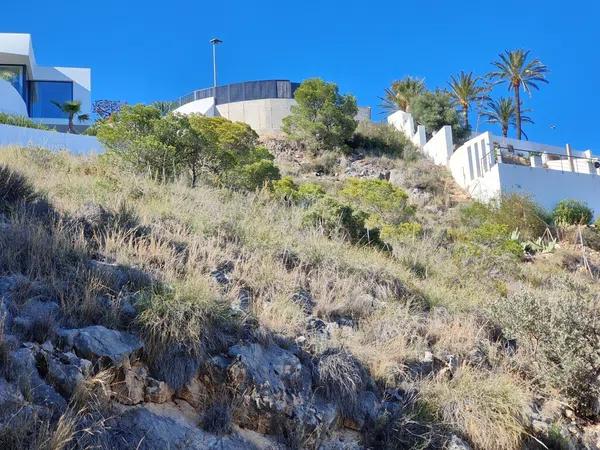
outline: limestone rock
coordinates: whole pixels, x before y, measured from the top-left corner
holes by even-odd
[[[30,348],[24,347],[9,353],[8,358],[10,380],[15,382],[21,389],[29,393],[34,404],[47,407],[52,413],[56,417],[60,415],[67,405],[65,399],[51,386],[42,379],[38,371],[33,350]]]
[[[130,368],[121,367],[112,383],[112,389],[115,394],[115,399],[120,403],[127,405],[135,405],[143,402],[145,398],[145,387],[147,372],[146,368],[140,365]]]
[[[143,344],[141,340],[132,334],[109,329],[98,325],[80,329],[79,328],[73,338],[73,345],[78,355],[92,361],[98,361],[102,364],[110,363],[110,365],[118,368],[127,363],[129,359],[143,348]]]
[[[172,398],[174,394],[172,390],[164,381],[160,381],[155,379],[151,377],[146,378],[145,394],[144,399],[146,402],[157,403],[164,403],[168,401]]]

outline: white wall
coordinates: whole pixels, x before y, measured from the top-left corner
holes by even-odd
[[[392,125],[398,130],[404,133],[417,147],[421,148],[427,143],[425,126],[420,125],[415,129],[414,121],[412,114],[399,110],[387,117],[387,122]]]
[[[501,187],[501,194],[515,193],[530,196],[543,207],[551,211],[560,200],[569,199],[575,199],[586,203],[594,212],[597,218],[600,214],[600,176],[595,174],[589,174],[565,172],[549,169],[507,164],[498,164]]]
[[[452,136],[452,130],[451,126],[446,125],[436,133],[432,137],[423,147],[423,152],[433,160],[435,164],[447,166],[451,156],[453,155],[454,147]]]
[[[0,112],[13,115],[27,117],[28,115],[27,107],[23,99],[17,90],[8,82],[0,78]]]
[[[495,156],[491,149],[492,136],[488,131],[475,137],[466,142],[452,153],[447,165],[451,172],[456,182],[464,189],[468,191],[475,180],[485,175],[492,167],[495,163]]]
[[[210,97],[202,99],[193,101],[185,104],[177,108],[174,112],[185,114],[198,114],[205,115],[211,117],[215,115],[215,102],[214,97]]]
[[[21,127],[0,124],[0,147],[8,146],[31,147],[41,147],[56,151],[61,150],[67,150],[75,154],[87,154],[100,153],[104,152],[104,148],[97,138],[92,136],[79,135]]]

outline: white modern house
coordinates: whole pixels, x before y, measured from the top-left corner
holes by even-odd
[[[197,90],[177,100],[178,108],[174,111],[186,114],[194,113],[214,117],[223,117],[233,121],[243,122],[249,125],[258,133],[262,135],[275,134],[281,131],[283,118],[291,114],[291,107],[296,104],[293,95],[300,84],[286,80],[263,80],[259,81],[250,81]],[[360,107],[356,120],[371,120],[371,107]]]
[[[437,164],[447,166],[455,181],[474,198],[483,201],[489,201],[508,194],[519,194],[529,196],[544,208],[551,210],[560,200],[573,199],[584,202],[593,209],[596,216],[600,216],[600,157],[594,155],[591,150],[577,151],[567,146],[561,147],[497,136],[487,132],[478,134],[457,148],[453,143],[451,126],[446,126],[439,130],[427,141],[425,128],[421,126],[415,127],[413,117],[408,113],[399,111],[387,117],[387,121],[404,134]]]
[[[66,101],[80,101],[82,106],[81,114],[91,114],[91,70],[87,68],[61,67],[42,66],[37,64],[32,45],[31,34],[0,33],[0,112],[27,117],[35,121],[60,130],[65,130],[68,124],[67,115],[52,102],[64,103]],[[76,122],[76,128],[84,129],[89,124]]]

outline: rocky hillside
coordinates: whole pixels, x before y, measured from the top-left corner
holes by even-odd
[[[37,150],[3,149],[0,173],[0,448],[13,449],[255,449],[439,449],[600,448],[599,318],[597,253],[600,240],[594,228],[548,230],[562,239],[557,247],[537,238],[546,228],[532,219],[532,206],[521,198],[494,209],[470,203],[441,170],[415,156],[394,159],[356,154],[342,158],[306,158],[302,150],[271,143],[282,169],[293,177],[248,194],[208,185],[160,184],[146,177],[121,173],[101,159],[76,157]],[[384,183],[370,185],[402,200],[391,204],[357,194],[366,185],[348,179],[391,179],[393,188]],[[333,223],[325,206],[334,208]],[[520,238],[506,235],[519,228]]]

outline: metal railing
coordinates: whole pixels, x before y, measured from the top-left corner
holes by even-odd
[[[194,91],[175,100],[178,107],[188,103],[206,98],[213,97],[216,105],[242,101],[277,98],[282,99],[292,99],[296,90],[299,86],[299,83],[295,83],[288,80],[263,80],[261,81],[251,81],[207,88]]]
[[[516,148],[512,145],[504,146],[493,144],[493,148],[480,158],[479,165],[483,168],[488,167],[488,170],[497,162],[508,164],[543,168],[568,172],[600,175],[600,158],[575,155],[570,155]]]

